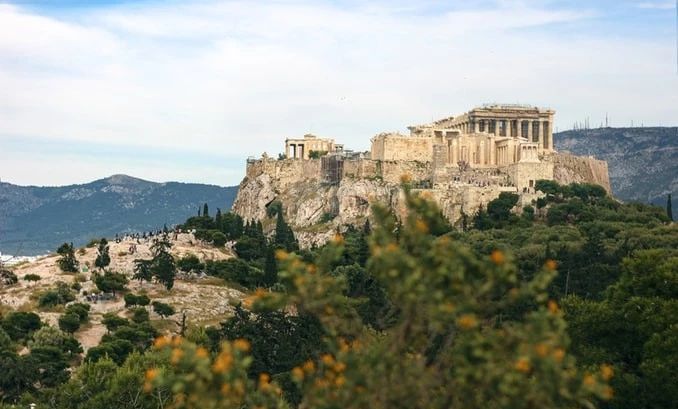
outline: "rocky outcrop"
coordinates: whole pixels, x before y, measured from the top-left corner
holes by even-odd
[[[561,184],[582,183],[590,183],[599,185],[605,188],[608,193],[612,194],[608,172],[608,166],[606,162],[595,158],[591,156],[585,157],[562,153],[555,153],[546,157],[546,160],[553,161],[553,177],[555,181]]]

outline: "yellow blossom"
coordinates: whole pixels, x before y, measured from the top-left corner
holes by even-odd
[[[334,358],[329,354],[323,354],[321,358],[322,362],[327,365],[330,365],[334,363]]]
[[[285,250],[279,249],[275,251],[275,255],[276,259],[282,261],[286,260],[289,256],[289,252],[288,254]]]
[[[418,218],[415,222],[415,227],[418,232],[423,233],[427,233],[429,232],[429,228],[427,224],[423,220],[419,219]]]
[[[457,325],[461,328],[465,330],[471,329],[475,327],[477,324],[477,320],[473,314],[462,314],[457,320]]]
[[[520,372],[525,373],[529,372],[531,368],[531,367],[530,363],[528,359],[524,357],[520,357],[516,362],[514,366],[514,368]]]
[[[552,271],[556,270],[557,266],[557,262],[551,259],[550,259],[546,261],[545,266],[548,270]]]
[[[184,354],[183,351],[177,348],[175,348],[172,350],[170,362],[174,365],[175,365],[179,362],[183,355]]]
[[[170,343],[170,339],[168,337],[164,336],[159,336],[161,337],[156,338],[154,342],[154,347],[159,349],[162,348]]]
[[[606,386],[605,388],[604,386],[603,392],[602,394],[604,399],[609,400],[614,396],[614,391],[612,387]]]
[[[607,381],[611,379],[614,375],[613,367],[607,364],[602,364],[600,370],[601,368],[601,375],[603,379],[603,380]]]
[[[231,389],[231,385],[228,383],[223,383],[221,387],[221,393],[224,395],[228,395]]]
[[[176,336],[172,338],[172,345],[173,347],[177,347],[182,344],[182,339],[180,336]]]
[[[344,239],[342,235],[338,233],[334,235],[333,239],[333,243],[338,245],[342,245],[344,243]]]
[[[309,360],[303,364],[303,370],[309,373],[313,372],[315,369],[315,365],[313,361]]]
[[[291,372],[294,379],[294,380],[299,381],[303,380],[304,376],[304,371],[299,367],[294,367]]]
[[[152,382],[157,376],[158,374],[158,369],[154,368],[151,368],[146,371],[145,376],[146,381]]]
[[[347,379],[343,376],[340,376],[335,379],[335,385],[338,387],[340,387],[345,384],[346,380]]]
[[[343,372],[346,368],[346,364],[342,362],[337,362],[334,366],[335,373],[336,372]]]
[[[266,373],[260,373],[259,378],[259,383],[262,384],[268,384],[270,381],[270,375],[269,375]]]
[[[491,253],[490,258],[493,263],[497,265],[503,265],[505,261],[505,257],[503,253],[499,250],[495,250]]]
[[[586,374],[583,379],[584,386],[585,385],[590,387],[594,385],[595,385],[595,380],[592,375],[588,374]]]
[[[222,352],[213,363],[212,368],[213,372],[218,373],[222,373],[229,370],[231,366],[233,361],[233,357],[228,353]]]
[[[535,350],[538,356],[543,358],[544,357],[548,355],[548,348],[545,344],[541,343],[535,345]]]
[[[554,359],[558,362],[562,362],[565,356],[565,352],[564,349],[560,348],[558,348],[554,350],[553,355]]]
[[[549,300],[547,306],[550,313],[555,315],[556,314],[559,312],[559,307],[556,301],[552,300]]]
[[[251,346],[249,342],[245,339],[239,338],[241,339],[236,339],[233,344],[235,348],[241,351],[245,352],[249,351]]]
[[[203,347],[198,347],[196,350],[196,356],[199,358],[206,358],[208,355],[208,350]]]

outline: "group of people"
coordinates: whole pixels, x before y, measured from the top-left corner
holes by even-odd
[[[130,245],[129,253],[133,253],[136,252],[136,244],[140,244],[143,242],[145,243],[152,240],[165,234],[172,234],[172,240],[176,241],[178,238],[178,234],[183,232],[177,227],[175,227],[170,230],[168,229],[163,229],[153,230],[146,232],[138,233],[131,233],[115,234],[115,242],[120,243],[124,241],[134,241],[137,243]]]

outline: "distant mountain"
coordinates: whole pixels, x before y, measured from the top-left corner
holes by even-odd
[[[212,215],[219,207],[224,211],[229,210],[237,193],[237,186],[229,187],[174,182],[162,183],[151,182],[124,175],[116,175],[87,184],[56,187],[19,186],[0,182],[0,252],[15,255],[34,255],[54,251],[59,244],[72,241],[76,245],[82,245],[96,237],[113,237],[116,233],[148,231],[183,222],[187,217],[197,214],[199,208],[206,202]]]
[[[645,127],[641,128],[604,128],[561,132],[554,135],[555,148],[560,151],[568,151],[577,155],[590,155],[608,162],[611,184],[614,195],[621,200],[652,203],[665,207],[668,193],[672,193],[673,197],[674,220],[678,214],[678,201],[675,196],[678,192],[678,127]]]

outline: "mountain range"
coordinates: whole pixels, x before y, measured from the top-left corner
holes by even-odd
[[[615,197],[622,200],[656,204],[665,208],[667,201],[667,195],[672,193],[674,197],[673,203],[674,221],[678,215],[678,205],[675,198],[678,188],[678,127],[654,127],[606,128],[567,131],[554,134],[555,148],[559,151],[567,151],[576,155],[586,156],[590,155],[608,162],[608,166],[612,190]]]
[[[0,252],[15,255],[36,255],[54,251],[62,242],[72,242],[77,246],[83,245],[93,238],[112,237],[119,233],[148,231],[184,222],[188,216],[196,215],[205,202],[213,214],[218,207],[225,211],[229,209],[237,193],[237,186],[229,187],[179,182],[156,183],[124,175],[115,175],[86,184],[55,187],[19,186],[8,183],[0,183]]]

